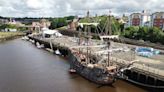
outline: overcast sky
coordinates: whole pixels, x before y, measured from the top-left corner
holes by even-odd
[[[91,10],[90,11],[92,15],[98,14],[99,15],[107,13],[110,9],[114,15],[122,15],[123,13],[140,12],[145,9],[146,9],[152,12],[156,11],[160,11],[164,10],[164,0],[0,0],[0,16],[4,16],[9,17],[13,16],[14,17],[59,17],[71,15],[76,15],[80,16],[85,15],[87,10]]]

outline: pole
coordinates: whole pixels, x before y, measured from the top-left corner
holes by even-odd
[[[109,35],[112,35],[112,28],[111,30],[112,22],[111,15],[111,11],[109,11],[109,16],[108,25]]]
[[[50,37],[50,47],[53,52],[53,50],[52,39]]]

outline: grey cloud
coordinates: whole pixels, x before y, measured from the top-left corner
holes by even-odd
[[[163,2],[164,4],[164,1],[162,0],[0,0],[0,15],[3,16],[9,16],[28,17],[56,17],[60,16],[77,15],[85,15],[87,10],[91,10],[91,14],[93,15],[98,14],[107,14],[110,9],[114,14],[121,15],[126,12],[129,13],[136,12],[140,12],[145,9],[147,9],[151,11],[151,12],[158,11],[162,11],[164,7]]]

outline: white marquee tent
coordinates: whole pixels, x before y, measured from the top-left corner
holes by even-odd
[[[51,37],[59,37],[64,36],[62,34],[57,31],[59,30],[51,30],[47,28],[44,28],[42,29],[43,33],[42,34],[44,38],[46,36],[44,35],[49,35]]]

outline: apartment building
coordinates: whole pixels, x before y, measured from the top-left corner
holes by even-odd
[[[156,12],[152,14],[151,17],[151,26],[157,27],[163,29],[164,29],[164,12]]]
[[[129,26],[150,26],[150,23],[151,19],[150,15],[148,11],[145,10],[140,13],[134,13],[129,16]]]

